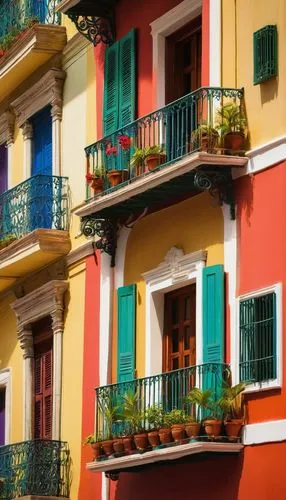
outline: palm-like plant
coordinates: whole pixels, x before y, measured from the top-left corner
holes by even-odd
[[[101,416],[103,420],[106,430],[104,433],[106,439],[112,439],[113,429],[113,424],[118,421],[122,419],[121,409],[119,405],[114,402],[113,398],[108,396],[98,403],[99,405]]]
[[[242,418],[243,408],[243,392],[246,387],[244,383],[239,383],[234,386],[225,386],[223,389],[221,398],[217,402],[218,406],[220,407],[224,414],[227,421],[228,420]]]
[[[131,433],[133,434],[142,432],[144,430],[143,426],[144,418],[144,412],[140,408],[140,402],[138,392],[128,391],[123,396],[123,417],[125,421],[129,424]]]
[[[206,409],[212,411],[214,407],[214,403],[212,399],[213,392],[211,389],[201,390],[200,388],[194,387],[189,393],[186,398],[186,402],[191,404],[193,408],[193,412],[196,416],[196,420],[200,422],[200,417],[202,412],[201,409]]]
[[[216,111],[216,129],[220,130],[222,138],[226,134],[232,132],[244,132],[246,124],[246,120],[243,112],[241,107],[236,104],[231,102],[224,105]]]

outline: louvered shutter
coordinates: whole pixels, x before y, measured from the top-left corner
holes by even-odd
[[[203,363],[224,363],[224,270],[222,265],[216,265],[207,267],[203,269]],[[218,385],[221,378],[221,373],[219,368],[215,371],[208,369],[204,372],[204,380],[203,385],[205,389],[210,388],[214,390],[217,396],[220,388]]]
[[[104,87],[104,106],[103,110],[104,130],[104,135],[111,135],[118,127],[118,107],[119,103],[118,99],[119,91],[119,80],[118,82],[119,74],[119,42],[117,42],[106,49],[105,62]]]
[[[43,420],[43,395],[42,378],[43,364],[42,359],[42,355],[38,355],[40,356],[35,357],[34,364],[34,376],[35,398],[34,421],[34,439],[41,439],[43,434],[43,428],[42,424]]]
[[[32,175],[42,174],[45,175],[52,175],[52,123],[51,110],[49,106],[48,106],[36,114],[31,120],[33,128],[33,144],[32,167]]]
[[[50,350],[43,355],[43,437],[46,439],[52,439],[52,371],[53,367],[52,350]]]
[[[130,285],[118,289],[118,382],[122,382],[131,380],[134,378],[135,364],[135,338],[136,306],[136,285]]]
[[[136,70],[136,61],[135,38],[135,30],[133,30],[120,40],[119,57],[119,128],[129,124],[130,123],[135,120],[135,114]]]

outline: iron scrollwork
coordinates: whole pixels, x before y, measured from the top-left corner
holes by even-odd
[[[101,239],[96,242],[96,248],[106,253],[111,256],[111,267],[114,267],[115,263],[115,259],[117,238],[117,229],[116,224],[113,220],[93,217],[87,217],[82,220],[81,228],[82,232],[85,236],[89,238],[97,236]]]
[[[219,203],[221,206],[224,203],[230,205],[230,216],[233,221],[235,218],[235,201],[233,183],[232,179],[231,170],[220,168],[213,170],[196,170],[194,177],[194,184],[196,188],[202,191],[208,191]]]
[[[70,18],[74,23],[78,31],[86,38],[96,46],[101,42],[107,45],[111,45],[114,41],[112,21],[108,18],[91,15],[80,15],[72,12],[68,14]]]

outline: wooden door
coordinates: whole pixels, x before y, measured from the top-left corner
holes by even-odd
[[[196,339],[195,330],[196,292],[196,288],[194,284],[170,293],[165,296],[164,344],[163,367],[165,371],[170,371],[190,366],[196,364]]]

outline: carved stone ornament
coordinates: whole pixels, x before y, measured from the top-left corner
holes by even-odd
[[[6,143],[8,145],[14,142],[14,132],[15,116],[14,112],[10,109],[8,109],[3,113],[1,114],[0,119],[0,144]]]
[[[54,120],[58,119],[62,120],[63,92],[63,87],[66,74],[63,70],[57,69],[51,69],[38,81],[11,103],[11,104],[16,116],[18,126],[22,126],[28,119],[47,105],[52,105],[51,114]]]

